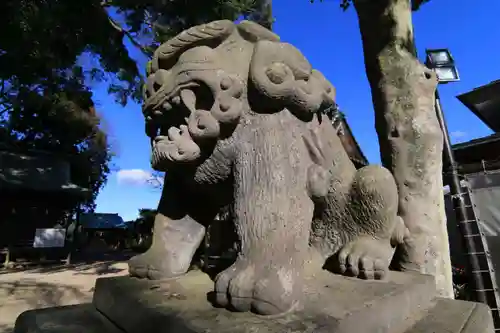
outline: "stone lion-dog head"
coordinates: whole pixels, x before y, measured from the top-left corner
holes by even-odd
[[[198,162],[208,155],[220,139],[229,137],[240,122],[244,121],[245,115],[281,112],[285,109],[304,121],[312,119],[314,114],[334,104],[335,90],[319,71],[314,70],[300,51],[293,46],[279,41],[279,37],[270,31],[250,21],[243,21],[237,25],[226,19],[191,28],[161,45],[156,51],[147,68],[147,81],[144,88],[144,101],[143,111],[146,122],[146,132],[152,143],[152,167],[159,171],[165,171],[175,165]]]

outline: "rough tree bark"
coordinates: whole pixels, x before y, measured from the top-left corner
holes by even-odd
[[[399,195],[399,212],[411,234],[404,245],[397,249],[393,264],[399,270],[413,270],[436,276],[437,293],[443,297],[453,297],[451,269],[443,194],[442,169],[442,157],[443,137],[434,108],[437,80],[435,74],[420,63],[414,55],[413,33],[410,0],[353,0],[358,17],[363,44],[366,72],[371,88],[375,114],[375,121],[383,165],[392,171],[398,185]]]

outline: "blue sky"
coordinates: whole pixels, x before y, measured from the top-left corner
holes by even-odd
[[[321,71],[337,88],[337,101],[344,112],[357,140],[371,163],[379,163],[378,144],[374,127],[374,118],[369,85],[365,76],[362,48],[356,15],[353,9],[344,12],[338,7],[340,0],[326,0],[312,4],[307,0],[273,0],[273,9],[276,20],[274,28],[284,41],[289,42],[300,48],[314,67]],[[490,134],[490,130],[454,97],[500,77],[500,45],[498,38],[500,31],[500,1],[478,0],[432,0],[415,13],[413,18],[419,55],[425,54],[425,48],[450,48],[462,76],[460,82],[439,86],[444,110],[453,142],[465,141]],[[105,120],[105,125],[110,133],[113,147],[117,155],[113,162],[116,169],[110,176],[107,184],[97,198],[97,212],[119,213],[125,220],[137,218],[138,208],[156,208],[160,195],[159,191],[144,183],[144,176],[151,171],[149,163],[149,142],[144,133],[144,123],[140,106],[130,102],[125,108],[116,104],[103,85],[97,85],[94,90],[99,109]],[[146,61],[137,50],[130,47],[131,54],[142,63]]]

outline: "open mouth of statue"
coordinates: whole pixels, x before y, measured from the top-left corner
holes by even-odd
[[[155,134],[153,136],[153,168],[156,163],[158,169],[162,169],[160,166],[165,160],[173,162],[187,162],[196,160],[200,156],[201,152],[200,146],[205,142],[212,141],[219,136],[220,132],[219,123],[212,115],[210,111],[214,104],[214,100],[213,93],[206,84],[192,82],[179,87],[173,92],[164,98],[160,105],[154,113],[154,121],[158,126]]]
[[[211,114],[211,110],[214,104],[214,97],[212,92],[206,84],[195,82],[191,82],[179,87],[165,98],[158,111],[154,112],[160,123],[159,136],[169,136],[168,132],[172,129],[181,130],[181,127],[186,127],[195,142],[196,141],[218,136],[218,124],[215,118]]]

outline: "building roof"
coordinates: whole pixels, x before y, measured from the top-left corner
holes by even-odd
[[[500,133],[497,133],[484,137],[453,145],[452,147],[457,164],[458,163],[460,170],[464,173],[469,173],[476,172],[480,170],[486,170],[498,167],[498,162],[500,158]]]
[[[457,97],[464,105],[480,119],[491,129],[496,132],[500,132],[500,79],[476,88],[468,92],[458,96]]]
[[[463,151],[472,148],[477,148],[480,146],[484,145],[495,144],[499,141],[500,141],[500,133],[494,133],[494,134],[487,136],[470,140],[471,141],[461,142],[463,143],[454,144],[452,147],[455,152]],[[500,151],[496,152],[493,152],[499,154],[500,154]]]
[[[345,116],[342,112],[338,112],[333,115],[332,120],[333,125],[336,129],[344,148],[348,154],[351,160],[356,166],[358,168],[368,165],[369,163],[366,157],[362,151],[352,132],[352,131],[346,120]]]
[[[119,215],[115,213],[81,213],[79,222],[84,228],[91,229],[124,229],[129,227],[129,223],[124,222],[123,218]]]

